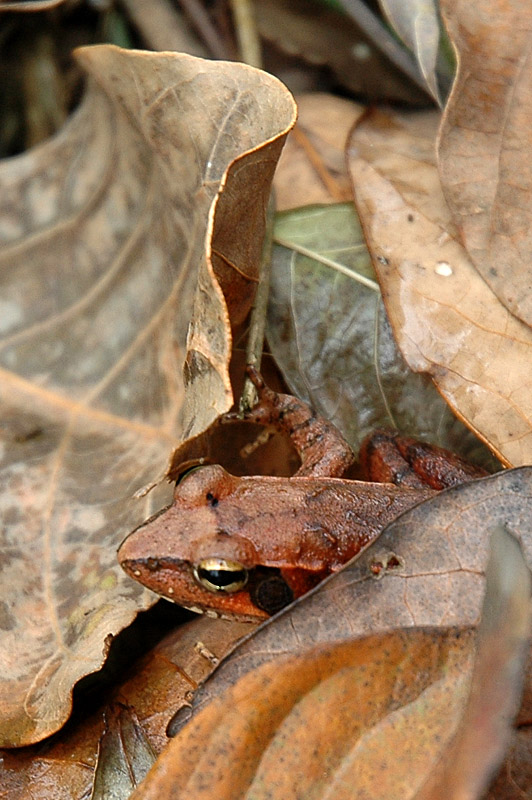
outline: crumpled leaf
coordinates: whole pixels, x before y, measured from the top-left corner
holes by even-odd
[[[394,341],[357,216],[351,205],[309,207],[279,215],[274,229],[274,241],[282,245],[274,247],[267,333],[269,346],[291,390],[337,426],[356,452],[364,437],[380,426],[397,427],[403,432],[448,448],[478,463],[489,464],[489,454],[454,416],[427,376],[413,373],[405,363]]]
[[[201,712],[169,745],[131,800],[182,797],[270,800],[298,798],[424,798],[455,800],[478,797],[501,759],[519,699],[530,628],[530,574],[519,547],[509,534],[500,533],[488,568],[483,617],[477,638],[470,628],[412,628],[307,649],[303,644],[297,656],[274,660],[249,673]]]
[[[516,319],[502,306],[473,266],[459,242],[459,237],[442,194],[434,159],[434,144],[438,115],[388,116],[377,114],[355,130],[350,147],[350,162],[357,206],[397,343],[410,368],[417,372],[428,372],[447,401],[463,421],[509,466],[532,462],[532,382],[528,368],[532,355],[532,331]]]
[[[523,467],[446,490],[402,515],[385,529],[372,545],[338,573],[325,580],[320,586],[263,624],[253,637],[239,645],[233,657],[225,661],[199,689],[194,699],[193,712],[197,712],[246,673],[273,659],[298,652],[302,643],[323,644],[390,629],[414,626],[468,626],[478,624],[484,589],[489,540],[486,519],[491,526],[504,525],[520,541],[528,566],[532,565],[532,535],[529,524],[532,492],[532,467]],[[173,729],[175,734],[190,717],[190,711],[184,710],[177,715]]]
[[[132,771],[138,771],[137,755],[124,738],[116,735],[120,718],[120,708],[124,708],[125,722],[135,735],[130,743],[145,742],[139,755],[151,751],[158,755],[168,743],[165,729],[170,715],[181,706],[189,704],[193,691],[237,640],[254,629],[249,623],[222,623],[202,616],[180,626],[167,636],[143,658],[134,665],[133,673],[100,704],[94,707],[94,695],[89,695],[89,707],[79,694],[74,716],[54,737],[44,743],[20,749],[0,751],[0,784],[8,800],[26,800],[30,786],[33,797],[60,800],[89,797],[94,783],[102,780],[101,771],[108,776],[116,799],[120,797],[128,798],[131,792],[127,773],[121,783],[125,790],[119,795],[117,781],[113,780],[112,761],[120,772],[130,761]],[[137,634],[145,632],[148,621],[143,621],[143,626],[134,625]],[[99,749],[99,739],[107,737]],[[107,736],[104,728],[107,720]]]
[[[532,250],[532,72],[530,66],[530,49],[532,41],[532,4],[516,0],[441,0],[441,10],[457,54],[458,67],[453,89],[443,116],[439,145],[440,176],[444,193],[464,244],[477,270],[504,305],[521,320],[532,325],[532,283],[530,279],[530,254]]]
[[[399,36],[406,45],[415,55],[422,75],[432,95],[438,104],[441,105],[436,68],[440,38],[440,26],[438,12],[434,0],[379,0],[380,7]]]
[[[259,233],[273,168],[295,108],[291,97],[276,79],[244,65],[210,62],[184,55],[137,53],[104,46],[80,50],[78,57],[91,76],[84,101],[60,135],[35,150],[0,165],[0,223],[2,278],[0,365],[2,380],[2,552],[0,727],[2,745],[17,745],[37,740],[57,729],[69,714],[72,684],[102,664],[110,638],[154,599],[124,575],[116,562],[115,549],[125,534],[166,502],[168,487],[161,487],[138,501],[133,492],[160,477],[180,433],[179,415],[186,389],[185,427],[200,429],[232,403],[227,369],[232,344],[224,298],[212,270],[216,268],[229,297],[234,286],[253,285],[262,243],[249,240]],[[188,325],[192,319],[184,387],[181,379]],[[250,303],[246,301],[228,300],[237,316]]]

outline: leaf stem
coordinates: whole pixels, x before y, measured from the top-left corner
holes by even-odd
[[[246,363],[260,369],[265,332],[270,283],[271,265],[271,258],[273,243],[273,234],[275,214],[275,200],[273,190],[270,195],[266,216],[266,222],[260,269],[259,281],[251,314],[250,327],[246,350]],[[244,413],[255,405],[258,399],[256,390],[248,377],[246,377],[241,396],[239,406],[240,413]]]
[[[250,0],[231,0],[231,7],[238,40],[240,54],[242,61],[251,66],[262,68],[262,63],[261,46],[259,37]]]

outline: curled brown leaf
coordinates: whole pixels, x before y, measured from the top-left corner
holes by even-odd
[[[121,573],[114,554],[123,535],[166,501],[167,489],[162,487],[136,501],[134,492],[163,474],[169,454],[182,433],[181,415],[187,427],[200,429],[233,402],[227,370],[232,341],[226,304],[211,262],[221,261],[250,286],[261,244],[249,239],[260,234],[260,220],[278,151],[295,114],[292,98],[274,78],[242,65],[210,62],[184,55],[134,52],[102,46],[80,50],[77,56],[89,74],[88,90],[80,107],[56,139],[0,166],[0,227],[2,279],[0,362],[2,417],[2,554],[0,731],[4,746],[32,743],[58,729],[69,714],[73,683],[102,664],[111,637],[153,600]],[[249,304],[249,297],[232,307],[236,314]],[[186,357],[188,386],[180,377]]]

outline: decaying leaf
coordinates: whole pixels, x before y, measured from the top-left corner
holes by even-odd
[[[350,151],[350,161],[357,205],[396,340],[411,370],[430,373],[444,397],[466,423],[508,465],[526,464],[532,460],[532,383],[527,365],[532,358],[532,331],[503,307],[473,266],[459,241],[459,237],[442,194],[434,158],[434,144],[438,119],[436,115],[386,116],[377,114],[354,130]]]
[[[340,572],[323,582],[319,587],[263,625],[250,640],[238,646],[235,657],[223,663],[198,691],[193,706],[194,714],[246,673],[273,659],[298,652],[302,642],[309,644],[321,644],[399,627],[420,626],[466,626],[479,624],[489,540],[486,525],[488,519],[491,526],[506,525],[520,541],[528,564],[532,566],[532,538],[529,522],[532,504],[532,467],[522,467],[447,490],[407,512],[386,528],[371,546]],[[173,731],[177,732],[191,715],[184,711],[177,716]]]
[[[394,341],[357,216],[350,204],[304,208],[280,215],[275,226],[274,241],[283,245],[274,247],[267,335],[270,348],[290,388],[339,428],[356,452],[365,436],[380,426],[397,427],[403,432],[439,444],[479,463],[488,464],[489,456],[476,437],[470,434],[452,413],[427,376],[414,373],[407,367]]]
[[[165,730],[170,715],[184,705],[189,704],[192,692],[238,639],[250,632],[254,627],[248,623],[224,623],[203,617],[197,617],[172,632],[141,660],[134,665],[134,673],[97,707],[78,702],[74,716],[56,735],[44,743],[20,749],[0,752],[0,785],[10,800],[26,800],[30,786],[33,796],[56,800],[90,797],[95,780],[104,786],[107,779],[113,788],[112,798],[128,798],[132,790],[127,781],[140,767],[135,750],[136,742],[142,745],[139,755],[144,764],[150,750],[159,755],[168,742]],[[123,721],[133,735],[131,748],[125,738],[117,734],[122,723],[120,709],[124,709]],[[113,781],[113,762],[122,776],[120,785],[127,788],[119,796],[117,780]],[[99,747],[101,736],[106,738]],[[131,762],[131,772],[126,766]]]
[[[184,55],[136,53],[103,46],[79,51],[78,58],[91,76],[84,101],[60,135],[39,148],[1,165],[0,221],[2,280],[0,363],[2,383],[2,562],[0,728],[3,745],[17,745],[37,740],[57,729],[69,714],[72,684],[102,664],[110,638],[153,600],[123,575],[114,557],[122,536],[163,503],[168,489],[159,489],[140,501],[133,499],[134,492],[163,473],[170,451],[180,435],[179,414],[186,393],[185,427],[199,430],[232,403],[227,370],[231,347],[227,308],[213,269],[217,271],[236,317],[250,304],[232,296],[232,286],[254,285],[260,234],[271,174],[287,129],[294,121],[293,99],[274,78],[242,65],[210,62]],[[192,325],[186,358],[186,392],[181,379],[188,325]]]
[[[532,325],[532,281],[530,277],[532,244],[532,72],[530,64],[530,51],[532,40],[532,4],[518,0],[441,0],[441,10],[457,54],[458,68],[452,92],[444,114],[439,144],[440,176],[444,193],[464,244],[476,268],[504,305],[521,320]]]
[[[489,565],[483,618],[477,639],[472,628],[412,628],[306,649],[287,659],[278,658],[249,673],[201,712],[171,743],[132,798],[142,800],[178,797],[269,800],[379,798],[444,798],[454,800],[478,797],[502,756],[519,699],[530,628],[530,574],[518,544],[502,533]]]

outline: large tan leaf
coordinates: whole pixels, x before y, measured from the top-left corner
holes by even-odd
[[[211,264],[211,256],[237,318],[250,303],[231,296],[235,286],[252,285],[261,247],[260,236],[272,173],[286,130],[295,118],[292,98],[274,78],[242,65],[210,62],[184,55],[135,53],[106,46],[81,50],[78,57],[91,76],[83,103],[58,138],[0,166],[1,305],[2,525],[0,734],[3,744],[31,743],[57,729],[69,714],[71,689],[76,680],[101,665],[109,638],[153,600],[123,574],[116,562],[116,548],[126,532],[164,503],[166,488],[135,501],[133,492],[163,473],[171,450],[180,436],[179,413],[186,394],[185,426],[199,430],[232,403],[227,368],[231,345],[227,308]],[[190,321],[185,389],[181,379]]]
[[[495,552],[490,561],[483,617],[477,642],[471,629],[452,628],[399,630],[309,649],[301,642],[299,655],[275,660],[242,677],[237,684],[215,700],[174,739],[132,798],[142,800],[180,797],[263,800],[397,798],[462,800],[478,798],[502,756],[519,700],[530,627],[530,574],[519,546],[508,533],[497,532]]]
[[[532,44],[532,3],[519,0],[441,0],[441,10],[457,53],[458,69],[450,98],[444,114],[439,145],[440,173],[443,189],[459,229],[462,240],[480,274],[509,310],[528,324],[532,324],[532,69],[530,51]]]
[[[357,205],[396,340],[411,370],[430,373],[444,397],[471,429],[485,441],[507,465],[520,465],[532,462],[532,379],[528,367],[532,357],[532,333],[529,327],[516,319],[498,300],[473,266],[459,240],[459,236],[442,193],[434,160],[434,145],[438,117],[434,115],[393,116],[375,115],[355,129],[350,148],[350,161]]]

